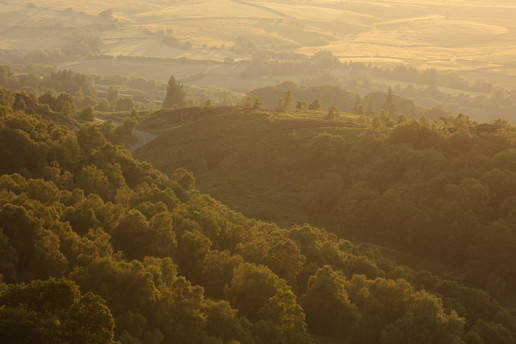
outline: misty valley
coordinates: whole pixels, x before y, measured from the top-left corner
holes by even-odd
[[[438,1],[196,0],[30,1],[0,0],[0,343],[226,344],[510,344],[516,342],[516,25],[516,4],[507,0]]]

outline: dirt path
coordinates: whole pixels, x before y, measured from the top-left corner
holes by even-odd
[[[133,134],[138,138],[138,140],[136,144],[128,148],[129,151],[132,155],[137,149],[142,147],[156,138],[156,135],[152,134],[151,133],[139,130],[133,130]]]
[[[130,153],[133,154],[135,150],[142,147],[153,140],[158,136],[151,133],[139,130],[133,130],[132,134],[134,134],[137,138],[137,142],[133,145],[131,147],[127,148]],[[122,125],[122,123],[118,121],[112,121],[113,126],[118,126]],[[97,118],[98,123],[99,122],[104,122],[105,120],[106,119]]]

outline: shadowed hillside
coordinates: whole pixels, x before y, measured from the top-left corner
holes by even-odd
[[[262,217],[283,223],[290,223],[302,220],[292,214],[295,207],[292,201],[300,196],[304,178],[313,178],[312,171],[305,171],[300,159],[310,147],[310,138],[321,132],[329,131],[344,134],[352,138],[360,132],[356,128],[363,126],[352,119],[337,121],[331,121],[324,118],[326,114],[318,111],[300,112],[295,115],[268,110],[255,111],[239,107],[215,107],[211,108],[189,108],[170,111],[162,110],[151,117],[140,125],[141,130],[160,131],[158,138],[135,153],[136,157],[152,162],[154,166],[163,171],[172,171],[179,166],[183,166],[195,172],[201,189],[232,205],[236,210],[254,209],[246,215],[254,217]],[[281,216],[277,216],[273,208],[282,209]],[[285,198],[285,192],[291,196]]]
[[[516,146],[516,129],[503,121],[480,125],[463,115],[449,117],[436,122],[427,119],[409,120],[402,116],[394,118],[387,113],[373,117],[342,114],[335,120],[325,119],[329,114],[318,111],[283,112],[237,108],[212,107],[160,111],[143,123],[142,128],[173,128],[161,132],[156,140],[136,152],[137,157],[151,162],[159,169],[170,174],[180,165],[195,173],[198,187],[248,216],[275,221],[284,225],[307,222],[316,224],[345,237],[367,242],[372,242],[429,259],[462,272],[454,276],[486,289],[503,299],[513,300],[510,286],[516,283],[512,273],[497,264],[508,267],[511,248],[495,258],[488,247],[502,247],[516,241],[509,229],[515,222],[513,193],[516,189],[516,171],[510,160]],[[417,264],[416,260],[394,253],[397,258]],[[500,269],[486,269],[488,262]],[[492,285],[493,277],[500,281]],[[181,112],[186,115],[179,121]]]

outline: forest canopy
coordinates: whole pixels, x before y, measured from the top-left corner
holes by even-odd
[[[186,1],[142,0],[121,1],[2,1],[0,8],[0,318],[0,343],[203,344],[516,344],[516,82],[516,33],[514,0],[437,1],[207,0]]]
[[[135,160],[122,148],[113,144],[98,125],[84,124],[75,131],[13,108],[18,92],[2,90],[3,111],[0,119],[1,159],[10,163],[1,165],[0,190],[0,247],[2,251],[0,295],[0,336],[17,343],[29,335],[24,326],[31,326],[30,336],[45,336],[79,343],[95,338],[94,342],[149,343],[311,343],[316,342],[405,343],[512,343],[516,330],[516,318],[485,292],[428,273],[399,266],[384,258],[376,251],[358,247],[326,231],[306,224],[282,228],[270,223],[249,219],[195,189],[195,178],[184,169],[178,169],[169,177],[153,168],[150,164]]]

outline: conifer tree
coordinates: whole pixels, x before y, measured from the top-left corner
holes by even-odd
[[[397,112],[395,95],[394,94],[392,88],[389,86],[387,94],[385,98],[384,106],[383,109],[387,111],[391,114],[395,114]]]
[[[168,82],[167,92],[164,100],[162,104],[162,108],[167,108],[176,106],[180,107],[185,105],[185,93],[183,89],[183,85],[177,81],[172,74]]]

